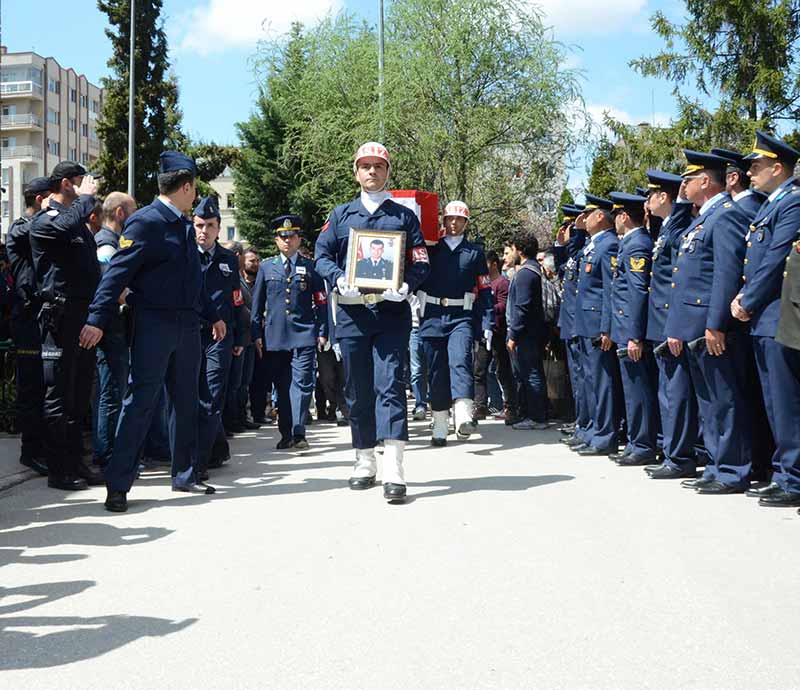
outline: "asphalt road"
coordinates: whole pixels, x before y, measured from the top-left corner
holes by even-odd
[[[800,687],[800,519],[795,510],[765,509],[743,496],[697,496],[673,483],[652,482],[637,468],[618,468],[604,458],[578,458],[557,443],[557,432],[516,432],[495,423],[482,423],[480,437],[439,450],[429,447],[427,423],[413,423],[406,468],[412,500],[402,507],[384,504],[380,488],[352,493],[346,483],[352,459],[348,430],[316,424],[310,432],[311,450],[300,454],[274,451],[276,431],[271,428],[235,440],[232,461],[212,478],[220,490],[212,497],[171,494],[166,473],[148,473],[133,487],[128,514],[112,515],[102,509],[102,488],[69,495],[46,489],[42,479],[31,480],[0,495],[0,689],[263,689],[545,689],[792,690]]]

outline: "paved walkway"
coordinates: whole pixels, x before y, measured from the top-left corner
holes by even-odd
[[[231,464],[214,475],[220,493],[212,497],[171,494],[166,473],[148,473],[133,488],[129,513],[113,516],[102,509],[102,488],[68,495],[44,488],[44,479],[31,480],[0,495],[0,688],[95,689],[393,689],[790,690],[800,687],[800,518],[794,510],[762,509],[742,496],[700,497],[673,484],[647,480],[640,468],[620,469],[604,458],[580,459],[556,443],[557,432],[513,432],[498,423],[481,424],[482,437],[442,449],[429,448],[427,423],[414,423],[407,465],[411,502],[404,506],[386,506],[379,488],[356,494],[345,485],[351,462],[347,431],[325,424],[312,426],[312,449],[302,454],[274,451],[274,428],[237,439]]]

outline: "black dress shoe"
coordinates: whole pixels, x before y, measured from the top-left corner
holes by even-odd
[[[630,456],[632,454],[628,451],[624,451],[620,452],[614,452],[609,454],[608,457],[611,460],[617,463],[621,460]]]
[[[54,476],[48,476],[48,487],[62,490],[71,491],[84,490],[89,488],[86,480],[75,475],[68,475]]]
[[[694,479],[687,479],[681,482],[681,487],[689,489],[698,489],[702,487],[713,483],[712,480],[705,478],[701,476],[701,477]]]
[[[173,492],[179,492],[199,494],[210,495],[214,494],[217,490],[213,487],[205,484],[202,481],[198,480],[199,481],[187,484],[173,484],[172,489]]]
[[[210,477],[208,470],[202,470],[204,471],[199,471],[197,474],[199,481],[203,482],[208,480]]]
[[[233,434],[245,433],[249,429],[245,425],[241,424],[236,424],[227,429],[226,430],[226,436],[228,431],[229,431]]]
[[[309,444],[305,437],[301,436],[294,436],[292,443],[292,447],[296,450],[305,450],[309,448]]]
[[[440,438],[432,437],[431,440],[431,445],[434,447],[443,447],[447,445],[447,439],[445,438]]]
[[[751,487],[745,491],[745,496],[760,498],[782,491],[779,485],[774,482],[759,488]]]
[[[558,429],[561,434],[567,436],[565,435],[570,435],[574,434],[575,430],[575,424],[573,423],[563,425]]]
[[[598,448],[590,445],[587,445],[584,447],[576,450],[577,454],[583,457],[609,455],[609,449]]]
[[[127,503],[126,493],[121,491],[108,490],[105,502],[105,509],[110,512],[126,512],[128,508]]]
[[[375,485],[376,479],[374,475],[369,477],[351,477],[349,480],[349,485],[352,490],[363,490],[368,489]]]
[[[662,469],[662,468],[666,466],[662,463],[663,464],[654,464],[648,465],[644,467],[644,471],[649,474],[650,474],[655,471]]]
[[[77,464],[76,472],[79,477],[85,480],[89,486],[96,486],[105,485],[105,481],[102,469],[98,466],[93,464],[82,457]]]
[[[730,485],[717,481],[710,481],[710,482],[696,488],[696,493],[707,495],[720,495],[744,493],[744,488],[736,485]]]
[[[48,471],[47,464],[45,458],[29,456],[23,456],[19,458],[21,464],[33,470],[42,476],[48,476]]]
[[[264,425],[266,422],[266,418],[264,417],[254,417],[252,422],[260,425]]]
[[[759,505],[765,507],[800,507],[800,493],[787,492],[780,489],[779,491],[763,496],[759,500]]]
[[[279,450],[289,449],[293,447],[293,440],[290,438],[282,438],[276,446],[276,449]]]
[[[655,460],[655,456],[643,457],[637,456],[633,454],[626,455],[617,461],[617,465],[625,467],[628,466],[645,466],[652,465]]]
[[[655,479],[670,479],[693,478],[696,476],[696,470],[692,469],[687,469],[683,470],[673,467],[667,466],[663,466],[649,473],[650,478]]]
[[[577,436],[568,437],[568,439],[564,442],[571,448],[583,445],[587,445],[585,441]]]
[[[407,493],[405,485],[401,484],[388,483],[383,485],[384,491],[384,498],[390,503],[401,503],[405,501]]]
[[[582,444],[578,445],[569,446],[569,449],[574,452],[577,452],[585,448],[589,447],[589,445],[585,443],[580,443]]]
[[[243,424],[244,427],[249,430],[257,430],[261,428],[261,424],[260,424],[256,422],[245,421]]]

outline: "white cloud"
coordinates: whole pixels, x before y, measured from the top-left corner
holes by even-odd
[[[671,117],[669,113],[659,112],[633,115],[626,111],[610,105],[598,104],[586,104],[586,111],[589,116],[597,127],[602,127],[606,114],[614,119],[629,125],[636,125],[644,123],[649,125],[664,126],[669,124]]]
[[[573,0],[531,0],[531,4],[538,5],[544,13],[546,24],[551,25],[560,33],[585,33],[600,34],[609,33],[619,28],[623,22],[627,24],[640,15],[647,5],[647,0]]]
[[[220,52],[230,48],[251,48],[258,40],[287,32],[294,20],[310,24],[332,11],[340,9],[342,5],[341,0],[304,0],[295,3],[276,0],[205,0],[202,4],[188,11],[177,23],[185,28],[177,43],[181,51],[192,51],[205,55]]]

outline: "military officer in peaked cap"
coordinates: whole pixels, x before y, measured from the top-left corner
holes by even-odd
[[[443,216],[445,235],[430,251],[430,273],[417,292],[420,305],[420,334],[427,363],[430,397],[433,416],[432,445],[445,446],[449,428],[449,409],[454,402],[454,415],[457,437],[463,441],[474,431],[473,410],[474,387],[473,364],[474,323],[479,323],[485,346],[490,350],[494,317],[494,312],[488,268],[482,247],[467,240],[465,234],[470,214],[468,206],[463,201],[451,201],[445,208]]]
[[[683,180],[681,176],[648,168],[648,208],[652,216],[663,220],[653,248],[649,292],[646,339],[653,350],[658,370],[658,398],[662,436],[662,464],[645,468],[653,479],[694,478],[696,470],[695,444],[699,434],[697,404],[686,351],[676,357],[664,347],[666,341],[665,326],[670,308],[674,308],[673,292],[674,260],[677,256],[683,233],[692,220],[693,204],[680,196],[680,191]]]
[[[212,323],[201,320],[201,358],[199,384],[198,456],[197,469],[200,479],[206,479],[207,469],[221,466],[231,456],[222,423],[222,415],[232,358],[241,356],[245,334],[240,326],[240,313],[244,302],[241,293],[239,275],[239,260],[233,252],[219,245],[218,240],[221,219],[218,203],[215,198],[205,197],[198,202],[193,214],[193,222],[199,253],[205,293],[216,308],[219,318],[226,323],[226,336],[220,340],[214,340]]]
[[[646,197],[615,192],[610,194],[619,242],[618,255],[613,261],[611,296],[611,340],[617,345],[626,412],[628,440],[622,453],[611,455],[619,466],[651,465],[656,459],[659,416],[657,397],[657,370],[651,350],[646,342],[648,302],[653,246],[653,241],[644,225]]]
[[[577,438],[567,444],[581,455],[589,456],[613,454],[618,450],[618,437],[623,408],[619,375],[619,363],[611,338],[611,290],[618,246],[618,239],[614,229],[613,204],[610,200],[586,193],[586,226],[589,236],[588,242],[580,253],[580,259],[575,311],[575,334],[580,337],[582,369],[584,374],[583,397],[591,418],[588,428]]]
[[[327,297],[324,282],[315,269],[313,261],[300,255],[301,233],[303,229],[303,219],[295,215],[284,215],[271,220],[279,254],[271,260],[263,261],[260,265],[252,295],[252,337],[259,357],[268,356],[277,393],[278,423],[281,436],[277,448],[303,450],[309,447],[306,436],[310,402],[314,391],[315,379],[316,347],[325,348],[328,333],[327,314]]]
[[[190,157],[175,151],[166,151],[160,155],[159,195],[151,204],[138,210],[126,220],[120,240],[120,249],[113,257],[89,309],[89,316],[80,336],[81,346],[91,348],[100,340],[121,299],[132,308],[134,324],[129,387],[120,416],[112,456],[105,473],[107,488],[106,509],[113,512],[127,511],[127,495],[134,481],[141,451],[158,397],[165,382],[169,396],[169,427],[173,491],[210,494],[215,490],[199,481],[196,469],[198,458],[198,391],[200,356],[200,316],[212,326],[213,337],[217,342],[226,339],[227,326],[205,291],[194,227],[187,217],[196,196],[196,165]]]
[[[665,329],[670,351],[676,358],[686,351],[703,427],[703,440],[709,459],[702,478],[685,480],[684,484],[702,494],[741,493],[748,487],[751,464],[751,437],[747,422],[747,407],[739,372],[743,370],[745,349],[736,340],[744,337],[730,316],[730,302],[740,290],[745,246],[744,236],[748,225],[747,217],[725,190],[727,160],[712,154],[686,150],[687,167],[683,174],[686,197],[701,209],[683,234],[673,270],[672,299]]]
[[[711,149],[711,153],[727,160],[726,178],[726,191],[731,195],[733,202],[738,204],[749,220],[753,219],[760,209],[766,199],[766,195],[759,191],[752,189],[748,171],[752,160],[744,154],[726,149],[716,147]]]
[[[332,310],[336,323],[336,335],[343,359],[353,444],[356,450],[356,462],[349,486],[354,489],[366,489],[374,485],[376,477],[375,445],[379,440],[384,440],[384,497],[391,502],[402,502],[406,496],[403,457],[408,430],[404,377],[406,355],[411,327],[411,311],[406,297],[424,281],[430,270],[428,253],[417,217],[412,211],[392,200],[386,189],[391,168],[389,153],[382,144],[370,142],[358,148],[353,163],[353,172],[361,188],[360,197],[334,209],[323,227],[316,244],[317,270],[333,289],[332,300],[337,301]],[[404,283],[397,289],[389,289],[380,294],[365,295],[357,288],[347,283],[344,270],[348,254],[348,240],[351,228],[360,228],[404,232],[406,249]]]
[[[792,251],[800,222],[800,185],[793,174],[800,153],[780,139],[763,131],[758,131],[753,153],[748,156],[751,162],[749,173],[754,188],[769,196],[752,223],[746,238],[747,245],[742,288],[731,304],[731,312],[737,320],[749,323],[768,416],[777,448],[773,460],[774,473],[771,484],[764,489],[750,492],[758,495],[762,506],[799,506],[800,502],[800,390],[797,377],[800,370],[797,351],[775,340],[780,319],[782,278],[787,258]]]

